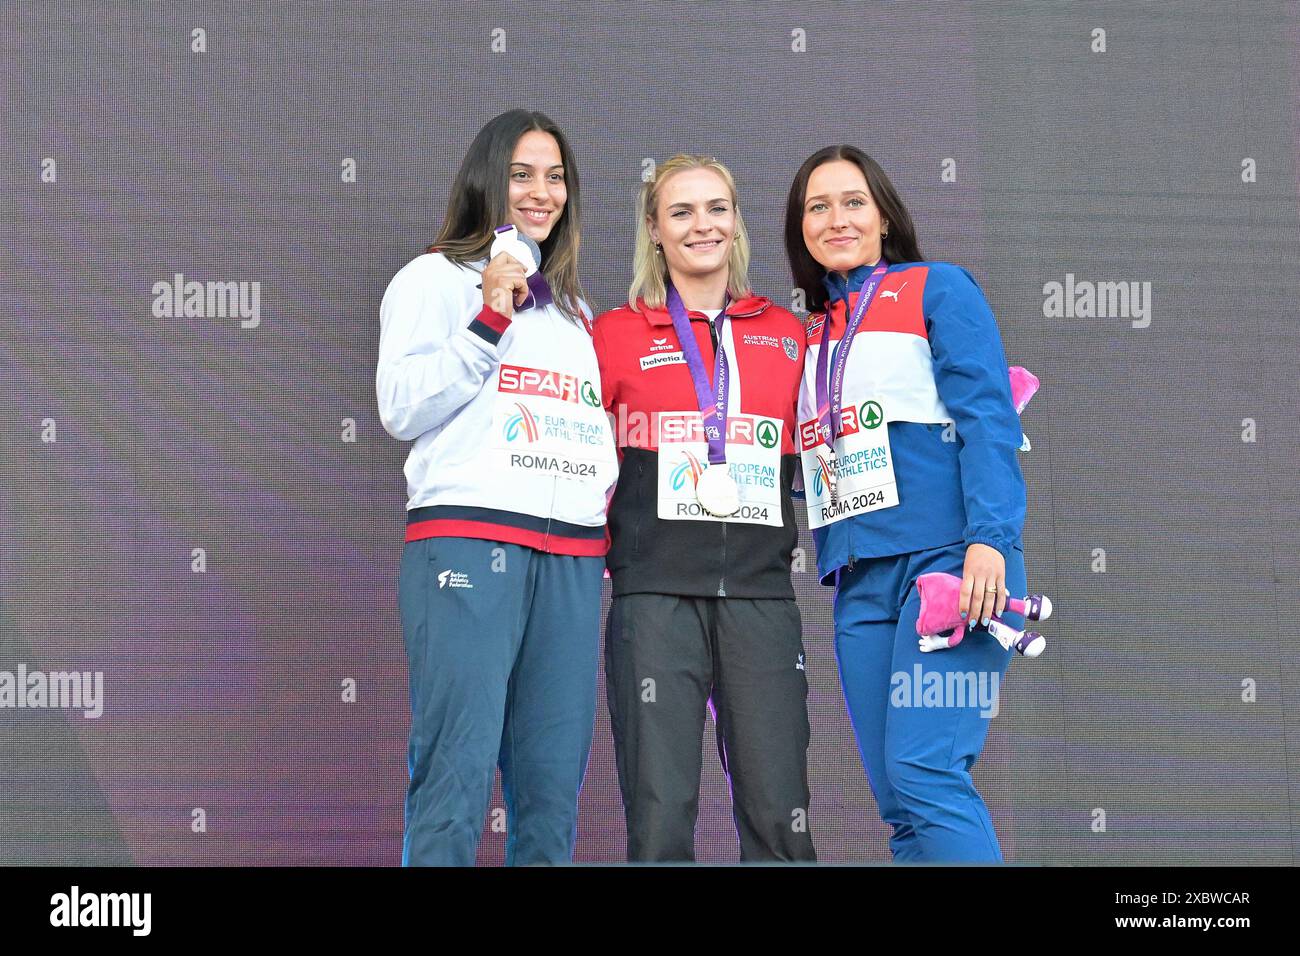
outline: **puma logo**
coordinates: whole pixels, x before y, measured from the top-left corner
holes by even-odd
[[[892,297],[897,304],[899,295],[909,282],[905,281],[896,291],[888,291],[882,290],[879,296],[883,299]]]

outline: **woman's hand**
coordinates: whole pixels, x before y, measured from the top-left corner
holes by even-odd
[[[997,550],[985,544],[971,543],[967,549],[964,564],[959,609],[963,618],[968,621],[968,629],[977,622],[987,625],[993,614],[1002,614],[1008,595],[1005,585],[1005,560]]]
[[[511,318],[515,307],[523,304],[529,294],[525,273],[525,267],[516,259],[507,253],[502,252],[497,254],[484,269],[482,275],[482,289],[484,305],[506,318]]]

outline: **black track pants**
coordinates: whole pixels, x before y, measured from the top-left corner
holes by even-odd
[[[629,861],[693,861],[705,709],[711,697],[715,709],[720,759],[730,779],[742,861],[811,861],[816,858],[808,824],[809,795],[806,756],[810,736],[800,616],[795,600],[683,597],[659,594],[630,594],[613,599],[606,636],[606,686],[628,833]]]

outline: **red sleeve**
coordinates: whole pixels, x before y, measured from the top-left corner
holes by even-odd
[[[605,339],[604,330],[606,323],[604,315],[596,320],[593,326],[593,343],[596,354],[601,381],[602,403],[607,412],[612,411],[617,390],[615,386],[614,363],[608,351],[608,346]]]

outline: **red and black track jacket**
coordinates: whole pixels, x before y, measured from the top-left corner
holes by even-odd
[[[795,434],[796,406],[806,347],[803,325],[795,316],[764,298],[753,296],[730,303],[723,329],[732,375],[739,381],[740,407],[734,412],[782,419],[781,490],[783,524],[779,527],[733,522],[659,519],[658,514],[658,413],[698,409],[695,391],[668,309],[651,309],[638,299],[636,310],[627,305],[602,314],[595,322],[594,343],[600,370],[604,406],[613,418],[620,459],[619,479],[607,514],[611,545],[607,558],[615,595],[646,592],[707,597],[794,598],[789,569],[798,534],[790,492],[797,465]],[[701,311],[687,311],[704,363],[712,379],[716,354],[714,326]]]

